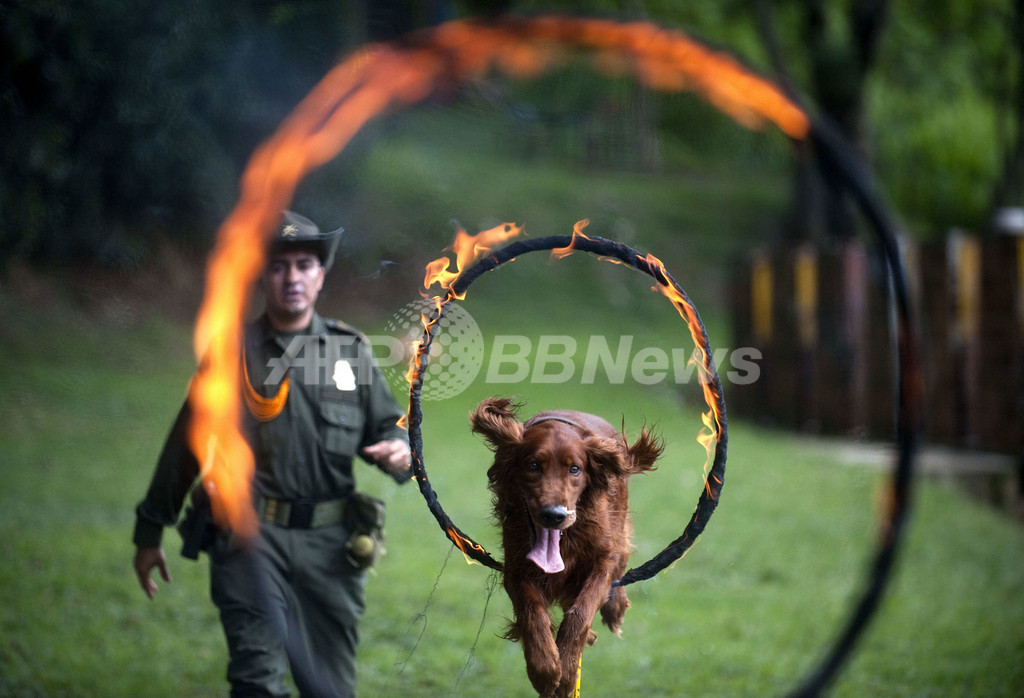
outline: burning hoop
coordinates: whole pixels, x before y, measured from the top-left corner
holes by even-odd
[[[844,181],[873,230],[887,266],[896,319],[898,403],[897,434],[898,456],[894,464],[880,538],[861,594],[846,625],[816,670],[797,688],[797,695],[817,695],[835,675],[876,610],[887,585],[909,509],[914,459],[923,406],[923,375],[906,280],[891,219],[873,187],[867,167],[841,136],[772,83],[756,75],[725,52],[712,49],[680,33],[645,23],[620,24],[612,21],[561,17],[541,17],[492,23],[454,21],[439,26],[412,41],[366,47],[329,73],[253,156],[242,178],[240,201],[222,225],[208,268],[204,298],[195,328],[195,354],[206,357],[193,382],[190,399],[194,417],[189,428],[189,445],[203,466],[204,485],[213,493],[214,516],[246,540],[256,535],[257,523],[248,492],[255,462],[240,428],[240,341],[245,291],[258,275],[265,259],[262,246],[279,216],[293,198],[297,185],[310,171],[332,159],[366,123],[391,106],[398,108],[420,102],[443,88],[475,78],[496,67],[516,77],[531,77],[552,66],[559,46],[577,47],[594,53],[596,65],[629,71],[638,82],[662,91],[692,90],[742,125],[753,128],[771,122],[792,139],[810,142],[815,151]]]
[[[613,581],[613,586],[623,586],[650,578],[681,558],[701,534],[717,505],[724,482],[728,439],[725,401],[721,383],[713,358],[706,330],[696,308],[688,296],[669,273],[662,262],[652,255],[645,255],[622,243],[598,237],[589,237],[580,232],[587,222],[582,220],[576,226],[572,236],[555,236],[517,241],[489,254],[464,272],[443,275],[442,287],[448,290],[448,296],[436,298],[437,310],[424,323],[424,333],[410,362],[408,427],[414,475],[431,512],[446,535],[467,557],[499,571],[503,567],[479,544],[455,525],[442,507],[429,481],[423,458],[421,392],[432,340],[451,300],[464,298],[470,285],[481,276],[527,253],[550,249],[556,257],[580,250],[620,263],[651,276],[657,284],[655,288],[668,298],[686,322],[693,340],[703,394],[709,410],[703,417],[705,430],[698,438],[709,453],[705,465],[705,480],[695,511],[681,534],[647,562],[626,572],[622,578]]]

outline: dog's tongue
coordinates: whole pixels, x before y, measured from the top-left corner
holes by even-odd
[[[565,566],[560,553],[560,543],[561,531],[556,529],[548,529],[537,525],[536,530],[536,544],[526,557],[535,563],[546,573],[550,574],[564,570]]]

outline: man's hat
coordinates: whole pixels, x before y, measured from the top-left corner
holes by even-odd
[[[278,250],[286,250],[295,247],[309,248],[315,252],[325,270],[329,270],[333,264],[336,250],[344,229],[340,228],[329,232],[321,232],[316,224],[306,217],[285,209],[280,225],[271,243],[271,251]]]

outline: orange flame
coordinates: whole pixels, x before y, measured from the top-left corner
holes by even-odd
[[[696,439],[706,451],[706,459],[704,464],[705,488],[709,496],[713,494],[708,478],[707,469],[713,460],[719,435],[722,429],[722,422],[718,404],[718,395],[711,378],[713,374],[711,362],[712,358],[703,350],[704,338],[700,336],[700,323],[695,307],[667,280],[670,278],[663,262],[653,255],[649,253],[643,260],[660,274],[665,283],[660,280],[651,290],[657,290],[668,298],[686,322],[695,346],[690,362],[696,364],[700,382],[709,411],[702,414],[703,426]],[[580,238],[591,240],[581,232],[589,223],[589,219],[582,219],[574,225],[573,233],[569,246],[552,250],[551,259],[560,259],[574,252]],[[598,259],[621,264],[620,260],[603,256]]]
[[[562,17],[543,17],[489,26],[469,21],[452,21],[418,37],[412,45],[372,45],[362,49],[328,73],[252,157],[242,178],[240,201],[220,228],[206,273],[206,291],[194,330],[194,349],[201,361],[189,395],[193,416],[189,429],[189,446],[203,465],[204,484],[211,491],[216,519],[246,538],[258,530],[248,491],[255,463],[241,432],[240,354],[245,296],[266,262],[263,246],[302,179],[315,168],[332,159],[366,123],[388,107],[418,102],[435,92],[439,86],[479,77],[494,66],[518,77],[532,77],[553,63],[561,46],[577,46],[594,52],[597,68],[631,70],[636,80],[659,90],[691,89],[747,127],[759,127],[769,120],[794,139],[808,136],[810,119],[775,86],[750,72],[733,58],[694,42],[683,34],[646,23],[618,24],[611,21]],[[446,263],[439,283],[451,283]]]
[[[418,339],[413,341],[411,345],[412,353],[407,370],[404,376],[405,381],[410,385],[410,392],[409,397],[410,407],[398,422],[403,428],[408,429],[408,416],[411,411],[413,397],[411,389],[416,379],[417,375],[421,375],[429,349],[427,343],[424,339]],[[424,314],[420,314],[420,321],[423,326],[425,337],[430,337],[434,326],[440,320],[445,305],[455,297],[450,293],[443,298],[438,296],[432,298],[436,307],[436,312],[432,318]]]
[[[487,555],[486,550],[481,546],[459,534],[453,527],[445,528],[447,536],[459,549],[462,553],[468,565],[480,564],[469,555],[467,548],[470,548],[482,555]]]
[[[569,245],[563,248],[556,248],[551,250],[550,258],[554,260],[563,258],[571,254],[576,249],[576,245],[579,238],[590,240],[590,238],[581,232],[590,224],[589,219],[582,219],[574,224],[572,237]]]
[[[440,319],[445,306],[453,300],[464,300],[465,293],[460,295],[453,292],[451,287],[465,270],[500,244],[522,233],[523,226],[512,223],[504,223],[498,226],[471,236],[462,227],[457,230],[453,243],[442,251],[452,251],[455,256],[455,271],[450,271],[451,260],[446,255],[427,263],[425,268],[424,289],[428,290],[435,283],[448,293],[444,297],[434,296],[436,311],[432,319],[422,314],[421,319],[426,335],[430,335],[434,326]],[[422,340],[417,340],[413,345],[413,355],[404,379],[411,385],[422,369],[428,350]]]
[[[707,468],[713,460],[718,438],[722,431],[722,418],[719,407],[719,396],[712,378],[712,357],[701,348],[704,344],[704,338],[700,336],[700,322],[695,308],[672,284],[659,282],[652,289],[660,292],[668,298],[686,322],[696,348],[691,360],[697,364],[699,378],[705,401],[710,410],[702,414],[703,427],[696,440],[705,448],[707,456],[704,466],[706,490],[709,496],[714,496],[707,480]],[[668,274],[663,262],[651,254],[647,254],[645,261],[660,272],[661,278],[668,280]]]
[[[458,53],[455,70],[460,77],[479,77],[493,64],[518,77],[532,77],[552,63],[557,45],[576,46],[594,51],[594,65],[600,72],[621,73],[631,69],[635,79],[651,88],[664,91],[693,90],[744,126],[757,129],[770,120],[792,138],[805,138],[809,130],[809,118],[774,85],[751,72],[732,56],[697,43],[679,31],[665,29],[646,22],[620,24],[609,20],[548,16],[506,24],[489,26],[467,21],[452,22],[437,28],[431,38],[436,46]]]
[[[405,381],[411,384],[414,379],[414,375],[419,366],[418,362],[414,363],[410,361],[410,365],[404,376]],[[417,359],[418,359],[421,353],[421,347],[423,343],[421,339],[417,339],[412,342],[412,356]]]
[[[523,226],[512,223],[504,223],[493,228],[471,236],[462,228],[458,229],[452,244],[442,252],[452,251],[455,255],[455,271],[449,271],[451,260],[444,256],[427,263],[423,286],[427,289],[436,282],[442,289],[450,292],[451,286],[468,267],[502,243],[522,233]],[[453,297],[458,300],[464,299],[464,295]]]

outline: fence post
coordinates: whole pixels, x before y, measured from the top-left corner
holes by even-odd
[[[730,298],[732,329],[732,342],[731,349],[734,351],[743,347],[755,347],[764,353],[764,341],[755,338],[754,323],[754,279],[756,275],[757,257],[742,257],[733,266],[733,273],[730,285]],[[760,417],[757,406],[763,398],[764,376],[759,374],[758,379],[749,384],[734,384],[730,383],[725,386],[727,402],[731,411],[737,414]],[[763,357],[758,366],[763,370],[764,364]]]
[[[795,301],[795,270],[793,262],[793,249],[789,248],[770,257],[771,285],[771,303],[766,305],[760,300],[762,306],[770,308],[770,338],[766,345],[767,351],[764,360],[767,396],[765,412],[771,421],[782,426],[797,428],[805,427],[805,410],[809,392],[805,372],[808,366],[801,361],[799,326]]]
[[[821,390],[814,378],[817,372],[819,339],[819,321],[818,317],[819,299],[819,283],[818,272],[819,256],[815,247],[809,242],[796,247],[792,253],[793,277],[793,310],[796,322],[796,338],[794,359],[796,366],[796,375],[803,389],[796,410],[796,416],[802,429],[818,432],[821,428],[820,409]]]
[[[973,408],[977,414],[975,427],[978,444],[987,450],[1020,453],[1024,440],[1024,414],[1022,410],[1024,346],[1024,305],[1021,276],[1024,271],[1024,236],[996,235],[980,240],[977,334],[978,341],[977,392]]]
[[[841,243],[835,250],[820,253],[819,286],[817,369],[815,379],[821,399],[819,413],[822,428],[825,432],[861,437],[867,434],[866,367],[868,353],[865,332],[867,269],[866,253],[862,245],[854,241]]]

